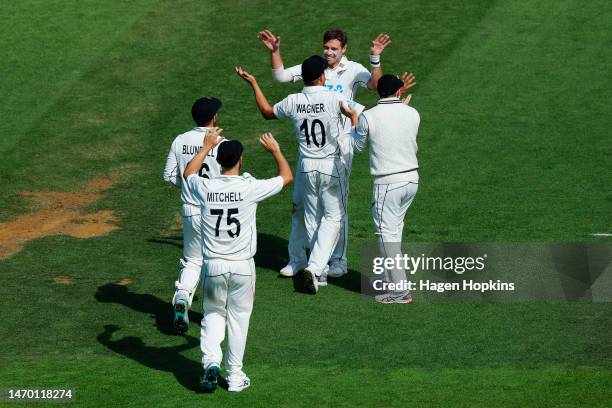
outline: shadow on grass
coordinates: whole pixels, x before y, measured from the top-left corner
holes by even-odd
[[[141,338],[133,336],[127,336],[117,340],[112,340],[112,335],[121,328],[115,325],[105,325],[102,333],[97,336],[97,340],[103,345],[116,353],[121,354],[134,360],[147,367],[157,370],[171,372],[180,384],[186,388],[193,391],[198,391],[199,381],[199,375],[202,369],[200,363],[185,357],[179,353],[199,346],[199,340],[192,336],[188,335],[184,336],[186,343],[177,346],[165,347],[159,347],[147,346]]]
[[[199,346],[199,339],[189,335],[183,336],[187,343],[178,346],[162,347],[147,346],[141,337],[127,336],[117,340],[112,340],[113,333],[119,330],[119,325],[105,325],[102,333],[97,336],[98,342],[116,353],[121,354],[150,368],[173,373],[179,383],[189,390],[198,391],[199,380],[198,376],[201,372],[201,364],[181,355],[182,352]],[[172,323],[172,304],[149,294],[141,294],[132,292],[125,286],[114,284],[107,284],[99,287],[94,296],[98,302],[120,304],[138,312],[149,314],[155,321],[155,326],[160,333],[167,335],[175,335]],[[203,314],[189,310],[190,321],[200,324]]]
[[[94,296],[97,301],[103,303],[117,303],[139,312],[149,314],[155,321],[156,328],[160,333],[168,335],[174,335],[172,320],[172,304],[149,294],[143,294],[132,292],[125,286],[111,283],[100,286]],[[189,315],[190,321],[199,325],[202,319],[201,313],[190,310]]]
[[[164,238],[150,238],[146,240],[147,242],[151,243],[162,244],[176,247],[181,249],[183,248],[183,244],[182,237],[166,237]]]
[[[343,276],[339,278],[328,278],[328,284],[340,287],[352,292],[361,293],[361,282],[362,276],[360,272],[352,269],[348,269],[348,273]]]
[[[277,272],[288,263],[288,253],[287,251],[288,241],[277,236],[263,233],[257,233],[257,252],[254,258],[256,266],[262,268],[269,269],[274,272]]]

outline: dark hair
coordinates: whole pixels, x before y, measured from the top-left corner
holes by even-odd
[[[326,31],[323,36],[323,42],[324,44],[329,41],[334,39],[339,40],[343,48],[345,47],[348,42],[348,38],[346,32],[343,31],[339,29],[331,29],[327,31]]]
[[[218,110],[221,108],[222,104],[220,100],[216,98],[212,97],[202,97],[195,101],[192,107],[192,116],[195,122],[199,126],[204,126],[213,119]]]
[[[377,92],[381,98],[386,98],[391,96],[395,94],[403,85],[403,81],[395,75],[389,74],[385,74],[378,79],[377,86]]]
[[[242,155],[243,151],[243,145],[237,140],[230,140],[228,141],[224,141],[219,144],[217,151],[217,156],[216,161],[220,164],[222,168],[229,169],[234,167],[239,160]]]
[[[327,66],[325,59],[319,55],[314,55],[304,60],[301,66],[302,77],[306,85],[312,85],[312,83],[319,79],[324,72]]]

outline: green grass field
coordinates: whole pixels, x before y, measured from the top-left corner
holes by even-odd
[[[371,182],[367,155],[357,156],[351,178],[349,263],[352,272],[314,297],[295,292],[291,280],[278,278],[276,270],[285,264],[291,212],[290,189],[261,204],[258,213],[257,292],[244,366],[254,385],[236,396],[221,389],[211,396],[194,393],[200,373],[199,324],[193,324],[185,338],[169,333],[170,303],[182,245],[178,191],[163,184],[161,173],[172,138],[191,127],[190,106],[200,95],[216,95],[225,102],[219,118],[227,136],[245,143],[245,170],[260,178],[274,175],[275,167],[256,141],[260,132],[273,131],[293,164],[297,150],[289,122],[265,122],[259,115],[248,86],[231,72],[239,64],[255,75],[272,103],[302,87],[271,82],[268,53],[255,37],[265,27],[282,35],[283,60],[290,66],[321,50],[322,31],[338,25],[349,33],[349,57],[366,65],[369,41],[382,31],[390,33],[393,42],[382,56],[383,72],[413,71],[418,78],[412,104],[420,113],[419,152],[421,185],[406,219],[405,240],[428,242],[612,242],[612,238],[591,235],[612,232],[612,157],[610,101],[612,97],[612,5],[602,0],[467,1],[392,1],[368,4],[351,0],[318,3],[254,1],[209,2],[144,0],[122,1],[27,0],[2,3],[0,90],[4,102],[0,107],[0,227],[2,243],[17,240],[5,227],[23,215],[34,216],[57,203],[25,197],[22,192],[85,192],[92,178],[110,178],[115,184],[78,208],[86,213],[113,212],[115,231],[86,239],[63,233],[45,233],[41,222],[25,227],[34,238],[0,261],[2,320],[0,327],[0,388],[75,388],[77,406],[382,406],[612,407],[612,309],[609,303],[425,303],[396,307],[365,302],[359,294],[360,249],[374,238],[370,209]],[[357,100],[372,105],[376,95],[361,89]],[[200,295],[191,320],[200,321]]]

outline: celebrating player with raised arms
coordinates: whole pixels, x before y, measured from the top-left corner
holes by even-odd
[[[387,34],[379,34],[371,43],[369,60],[372,68],[371,73],[362,65],[356,62],[348,60],[345,55],[347,50],[348,38],[344,31],[337,29],[333,29],[325,32],[323,36],[323,54],[326,64],[324,86],[328,89],[341,94],[348,100],[355,100],[357,89],[364,86],[374,91],[382,72],[380,65],[380,56],[384,49],[391,41]],[[296,179],[293,195],[294,210],[292,217],[292,224],[288,247],[289,257],[289,264],[280,270],[280,274],[287,276],[292,276],[305,265],[306,260],[305,245],[305,228],[303,222],[303,189],[298,178]],[[280,37],[267,30],[258,33],[258,38],[270,51],[272,74],[273,79],[280,82],[296,82],[302,80],[302,69],[300,64],[285,69],[280,51]],[[331,259],[329,271],[329,277],[340,277],[347,272],[347,263],[346,254],[348,235],[348,225],[347,208],[344,208],[344,214],[340,238]],[[353,153],[350,141],[351,122],[343,117],[342,122],[343,132],[340,136],[339,143],[346,181],[343,185],[344,190],[344,196],[348,196],[348,177],[350,173]],[[344,205],[348,204],[347,200]]]
[[[370,149],[370,171],[374,181],[372,214],[381,256],[391,258],[401,253],[401,246],[405,215],[417,192],[419,180],[417,153],[417,136],[421,117],[415,109],[407,105],[410,100],[410,95],[403,102],[399,98],[406,89],[406,78],[410,74],[405,74],[401,79],[393,75],[385,75],[380,78],[377,87],[380,98],[376,106],[362,113],[359,117],[353,141],[355,149],[361,153],[369,143]],[[412,303],[412,294],[408,291],[394,291],[375,296],[376,301],[383,303]],[[385,270],[385,278],[388,282],[399,283],[406,280],[405,270],[398,268]],[[352,111],[353,122],[358,114]]]
[[[189,186],[180,180],[187,165],[200,149],[204,137],[219,122],[217,113],[222,104],[217,98],[203,97],[195,101],[192,107],[192,116],[196,124],[195,128],[176,137],[171,146],[165,166],[163,177],[166,182],[181,188],[183,227],[183,252],[180,262],[178,279],[175,283],[175,291],[172,301],[174,312],[174,329],[181,334],[187,332],[189,323],[188,311],[191,307],[192,301],[199,282],[202,262],[200,214],[200,206]],[[198,173],[201,178],[213,178],[220,174],[220,167],[215,159],[217,150],[215,146],[208,154]]]
[[[311,251],[305,270],[306,286],[313,293],[317,293],[319,284],[325,284],[329,261],[338,239],[346,201],[343,184],[346,180],[340,159],[339,137],[343,132],[341,121],[348,104],[342,94],[330,91],[324,87],[326,62],[321,56],[312,56],[304,61],[301,67],[302,77],[305,85],[302,92],[290,95],[272,107],[268,102],[253,76],[238,67],[234,70],[253,88],[258,107],[265,119],[291,118],[293,122],[299,147],[300,157],[297,177],[303,189],[304,219],[307,237]]]
[[[242,370],[244,353],[255,291],[255,266],[253,258],[257,249],[256,211],[259,202],[276,194],[293,179],[290,167],[283,155],[278,144],[270,133],[264,134],[260,139],[262,146],[271,153],[277,164],[278,176],[267,180],[258,180],[247,173],[240,175],[243,147],[239,140],[224,141],[218,148],[216,159],[221,167],[221,175],[213,179],[199,177],[198,173],[208,154],[221,139],[219,129],[215,129],[206,135],[201,149],[184,171],[183,177],[202,209],[202,241],[204,286],[202,323],[200,339],[204,372],[201,383],[202,391],[213,392],[217,387],[222,357],[221,345],[227,328],[227,351],[226,362],[228,391],[240,391],[250,385],[250,380]]]

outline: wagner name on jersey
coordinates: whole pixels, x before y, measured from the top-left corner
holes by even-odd
[[[196,128],[177,136],[171,146],[166,163],[164,171],[164,181],[181,187],[181,197],[183,204],[183,216],[190,216],[199,214],[200,207],[189,186],[185,183],[181,183],[183,174],[188,164],[201,148],[203,139],[209,128],[201,127]],[[199,176],[203,178],[212,178],[217,177],[220,173],[220,167],[216,160],[217,149],[219,145],[216,145],[208,154],[199,172]]]
[[[358,114],[362,112],[364,107],[354,101],[357,89],[360,87],[367,87],[367,84],[371,77],[371,74],[362,64],[349,60],[344,55],[339,64],[332,69],[328,67],[324,70],[326,80],[324,85],[328,90],[342,94],[351,107],[357,110]],[[285,70],[291,75],[291,82],[302,81],[301,70],[301,65],[296,65]],[[342,117],[341,122],[346,132],[350,131],[351,125],[350,118]]]
[[[342,116],[339,103],[347,103],[346,99],[340,94],[329,90],[322,86],[309,86],[304,88],[301,93],[291,94],[273,106],[274,115],[279,119],[286,117],[292,119],[299,148],[300,155],[304,158],[315,159],[336,158],[339,154],[338,137],[344,130],[341,122]]]
[[[186,182],[197,200],[201,203],[202,225],[203,256],[205,260],[216,259],[234,260],[238,261],[251,259],[255,254],[257,247],[256,214],[257,203],[281,191],[283,184],[283,178],[279,176],[274,178],[259,181],[247,173],[240,176],[232,176],[220,175],[213,179],[199,177],[195,174],[190,175]]]

